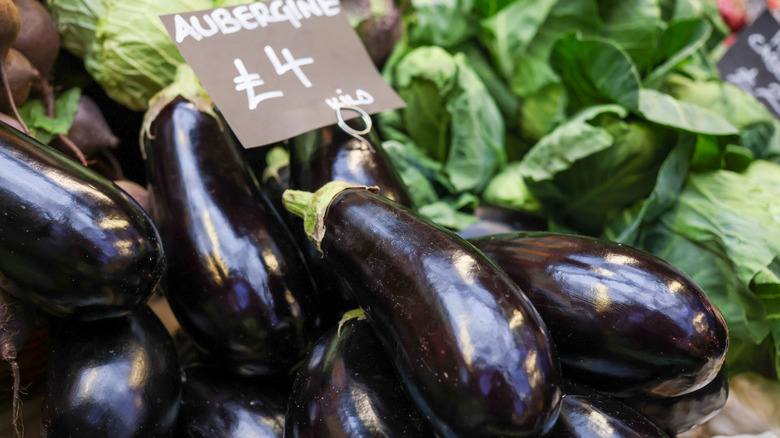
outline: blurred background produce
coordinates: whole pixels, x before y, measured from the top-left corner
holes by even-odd
[[[723,414],[684,436],[780,433],[778,384],[780,329],[780,123],[756,99],[720,79],[715,63],[736,35],[773,1],[707,0],[503,0],[499,1],[357,0],[342,3],[381,72],[407,103],[406,108],[374,116],[379,141],[407,186],[411,200],[421,214],[452,230],[466,230],[483,220],[473,213],[498,208],[512,212],[533,228],[578,233],[628,244],[659,256],[693,278],[725,316],[731,343],[727,357],[731,394]],[[182,60],[157,15],[245,3],[231,0],[48,0],[45,4],[28,0],[14,2],[21,25],[2,63],[20,116],[32,135],[125,188],[144,206],[147,178],[139,147],[142,119],[152,97],[173,83]],[[31,396],[42,393],[46,329],[41,323],[16,357],[22,369],[22,385]],[[242,151],[249,161],[265,163],[266,148]],[[10,370],[0,369],[0,391],[13,385]],[[38,414],[32,401],[24,411],[26,421]],[[14,112],[6,96],[3,112],[13,121]],[[167,327],[174,332],[178,325],[168,313]],[[26,433],[36,436],[32,419]]]

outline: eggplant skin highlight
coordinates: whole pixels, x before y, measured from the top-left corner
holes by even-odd
[[[704,293],[687,275],[655,256],[620,244],[585,237],[541,232],[503,234],[470,240],[473,244],[507,273],[527,295],[547,325],[556,345],[566,378],[620,398],[636,395],[671,397],[696,391],[714,380],[724,362],[729,343],[727,326],[721,314]]]
[[[34,139],[0,123],[0,212],[0,286],[19,298],[54,316],[81,319],[95,319],[120,315],[148,299],[164,271],[163,248],[156,228],[141,207],[124,192],[111,182]]]

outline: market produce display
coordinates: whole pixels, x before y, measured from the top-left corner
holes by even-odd
[[[339,5],[385,79],[406,102],[406,107],[373,115],[371,132],[359,134],[361,119],[326,126],[264,148],[245,151],[159,20],[159,15],[239,5],[245,0],[0,0],[0,358],[0,435],[62,437],[441,437],[671,437],[699,430],[727,404],[730,383],[748,371],[769,389],[780,384],[780,123],[757,99],[721,79],[715,63],[745,23],[728,3],[709,0],[403,0],[343,0]],[[30,398],[44,401],[40,414],[23,408]],[[766,405],[780,407],[780,399],[767,398]]]

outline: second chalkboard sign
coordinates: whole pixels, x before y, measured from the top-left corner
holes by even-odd
[[[765,11],[752,25],[742,31],[737,40],[718,63],[722,79],[739,87],[762,101],[776,116],[780,116],[780,26],[770,11]]]

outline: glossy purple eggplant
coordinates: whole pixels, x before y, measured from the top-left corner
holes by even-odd
[[[337,182],[326,185],[314,194],[297,191],[285,191],[285,203],[290,211],[306,216],[307,232],[317,240],[328,265],[349,284],[416,405],[431,422],[440,437],[527,436],[539,435],[553,426],[560,404],[559,365],[544,323],[517,285],[483,255],[464,240],[382,196]]]
[[[474,245],[495,262],[525,291],[549,328],[559,353],[565,377],[616,396],[649,395],[664,397],[681,395],[701,388],[714,379],[723,364],[728,345],[728,331],[723,317],[697,285],[682,272],[651,254],[611,242],[576,236],[547,233],[514,233],[470,240]]]
[[[308,191],[315,191],[328,182],[338,180],[360,185],[380,187],[379,193],[410,208],[415,207],[406,187],[387,154],[381,147],[381,143],[373,131],[362,140],[353,137],[337,125],[331,125],[296,137],[290,144],[289,188]],[[326,307],[326,322],[336,322],[344,312],[354,309],[357,305],[347,285],[337,277],[322,259],[318,251],[301,232],[301,225],[298,218],[291,217],[287,220],[298,239],[313,277],[320,288]],[[355,128],[357,122],[349,121],[350,126]]]
[[[117,186],[34,139],[0,123],[0,212],[0,283],[0,287],[55,316],[91,319],[121,314],[149,298],[163,271],[163,251],[157,231],[143,210]]]
[[[51,353],[47,391],[43,414],[42,425],[44,437],[70,437],[89,438],[96,437],[129,438],[164,437],[172,435],[181,396],[181,372],[172,339],[159,319],[147,306],[141,305],[126,316],[87,322],[68,321],[52,326]]]
[[[285,427],[285,438],[433,438],[433,432],[425,419],[409,399],[382,345],[367,322],[354,319],[328,331],[313,348],[298,372],[288,404]]]
[[[152,215],[170,252],[166,255],[169,267],[166,277],[166,292],[173,311],[185,331],[200,345],[244,374],[287,373],[291,366],[303,358],[308,343],[318,335],[317,296],[313,283],[291,234],[268,202],[230,135],[222,131],[220,122],[214,117],[201,111],[190,101],[178,96],[160,111],[150,128],[151,137],[144,137]]]
[[[560,414],[554,427],[544,438],[667,438],[667,434],[645,416],[617,400],[589,389],[570,385],[564,385],[564,392]]]
[[[707,421],[713,417],[725,406],[729,391],[727,367],[724,365],[714,380],[702,388],[690,393],[675,397],[662,398],[642,397],[633,397],[620,400],[645,415],[671,436],[675,436],[691,429]]]
[[[195,366],[184,369],[186,378],[183,385],[182,398],[177,421],[176,436],[182,438],[248,438],[281,438],[283,434],[287,393],[272,387],[265,387],[262,383],[242,377],[231,375],[223,369],[211,366]]]

